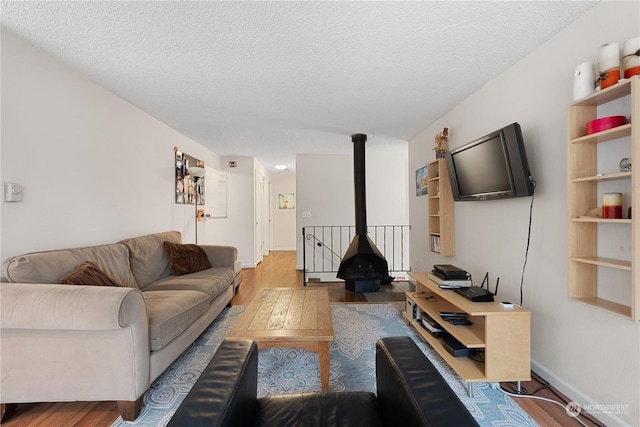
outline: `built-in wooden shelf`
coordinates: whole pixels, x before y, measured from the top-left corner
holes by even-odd
[[[603,174],[601,175],[589,176],[581,178],[577,178],[571,179],[571,183],[588,182],[594,182],[610,180],[631,179],[633,173],[629,172],[618,172],[620,173]]]
[[[428,164],[428,213],[430,246],[430,250],[443,256],[455,256],[455,242],[454,229],[455,217],[453,196],[448,176],[447,168],[445,159],[441,158],[433,162]]]
[[[631,163],[634,167],[640,164],[640,76],[634,76],[571,104],[568,109],[567,123],[568,165],[567,169],[568,229],[568,292],[571,299],[630,319],[635,322],[640,322],[640,244],[638,216],[640,212],[640,174],[636,171],[600,174],[598,170],[598,154],[602,156],[621,148],[628,143]],[[624,192],[631,181],[631,191],[625,194],[625,205],[631,206],[633,218],[609,219],[585,216],[586,212],[601,204],[599,200],[601,193],[615,191]],[[624,113],[631,121],[627,124],[586,136],[586,123],[599,117],[599,107],[615,101],[629,111]],[[618,239],[621,234],[628,235],[629,241],[619,245],[631,247],[630,260],[614,259],[598,252],[606,246],[608,234],[599,227],[626,227],[623,233],[613,233]],[[602,297],[609,284],[611,274],[615,274],[616,286],[620,286],[619,280],[624,280],[624,285],[629,287],[629,301],[611,301]],[[605,182],[608,186],[600,188],[600,184]]]

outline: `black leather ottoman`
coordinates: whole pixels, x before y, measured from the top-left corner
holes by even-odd
[[[362,391],[294,394],[257,398],[257,372],[258,350],[254,342],[246,340],[225,340],[168,425],[173,427],[218,426],[236,427],[247,426],[299,427],[338,426],[342,427],[355,426],[404,426],[461,427],[478,425],[436,369],[409,337],[390,337],[379,340],[376,345],[376,370],[377,394]]]

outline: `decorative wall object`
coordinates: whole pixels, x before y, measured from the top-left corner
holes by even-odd
[[[189,175],[188,168],[193,166],[204,167],[204,162],[180,151],[177,147],[174,147],[175,159],[175,184],[174,188],[175,194],[175,204],[194,204],[197,196],[198,205],[205,205],[205,181],[204,177],[200,178],[196,185],[193,179]]]
[[[433,150],[436,151],[436,158],[444,158],[444,154],[448,149],[448,128],[444,128],[442,132],[438,133],[435,137],[434,146]]]
[[[620,172],[631,172],[632,170],[632,164],[629,158],[622,158],[619,164],[620,168]]]
[[[428,194],[428,166],[425,166],[416,170],[416,196],[423,196]]]
[[[294,193],[280,193],[279,196],[279,209],[295,209],[295,197]]]

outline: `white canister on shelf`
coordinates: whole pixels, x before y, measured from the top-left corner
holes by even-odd
[[[622,53],[623,57],[624,77],[629,78],[634,75],[640,75],[640,36],[629,39],[623,45],[623,49]]]
[[[573,93],[573,101],[581,99],[594,93],[595,92],[594,77],[594,66],[592,62],[585,62],[577,66],[574,74]]]
[[[599,52],[599,72],[605,72],[612,69],[620,67],[620,51],[619,46],[617,42],[610,42],[601,46]]]
[[[601,46],[599,52],[599,77],[600,89],[604,89],[617,83],[620,79],[620,50],[617,42],[610,42]]]

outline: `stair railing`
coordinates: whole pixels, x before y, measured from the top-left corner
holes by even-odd
[[[337,273],[342,257],[355,235],[355,226],[306,226],[302,228],[303,240],[303,284],[307,285],[308,273],[318,273],[322,274]],[[388,225],[384,226],[367,226],[368,235],[387,261],[390,273],[405,273],[410,271],[409,260],[409,225]]]

